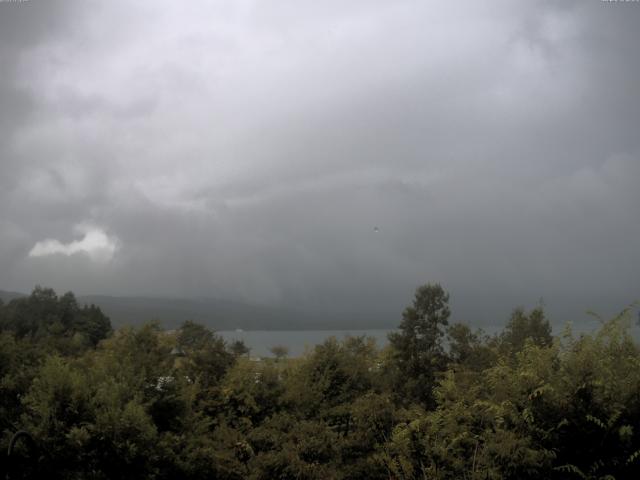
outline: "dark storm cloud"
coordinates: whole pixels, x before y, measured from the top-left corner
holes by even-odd
[[[556,317],[575,318],[586,308],[618,309],[639,296],[640,257],[634,241],[640,234],[638,215],[640,166],[639,113],[638,5],[597,2],[490,3],[398,2],[201,2],[31,2],[0,5],[0,53],[5,74],[0,78],[2,179],[0,230],[0,288],[28,290],[36,282],[85,293],[204,295],[393,317],[409,300],[416,284],[440,280],[452,293],[455,316],[478,322],[501,322],[512,306],[535,304],[541,296]]]
[[[0,78],[0,164],[2,168],[0,180],[0,266],[4,273],[2,283],[11,284],[15,266],[30,248],[26,242],[30,241],[28,230],[34,225],[30,220],[33,212],[23,208],[23,203],[29,200],[30,192],[20,191],[19,186],[34,160],[16,149],[15,142],[21,131],[29,125],[39,109],[36,99],[22,81],[18,73],[24,55],[32,49],[46,43],[56,41],[63,34],[71,13],[69,2],[57,1],[38,2],[33,1],[19,4],[7,2],[0,4],[0,64],[2,71]]]

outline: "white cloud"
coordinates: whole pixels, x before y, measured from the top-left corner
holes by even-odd
[[[75,231],[83,234],[83,238],[79,240],[74,240],[68,243],[63,243],[56,239],[46,239],[36,243],[29,253],[29,257],[40,257],[59,254],[69,256],[77,254],[81,254],[88,255],[93,261],[100,262],[107,262],[111,260],[115,254],[119,244],[118,238],[114,236],[110,236],[101,228],[88,225],[77,225]]]

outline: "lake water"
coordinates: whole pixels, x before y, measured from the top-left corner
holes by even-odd
[[[348,336],[366,336],[374,338],[378,347],[384,347],[388,342],[387,335],[395,329],[370,329],[368,330],[345,330],[273,331],[217,331],[226,341],[242,340],[251,349],[250,356],[255,357],[268,357],[273,356],[269,350],[278,344],[289,348],[289,356],[298,356],[304,353],[306,349],[310,349],[323,342],[330,337],[336,337],[339,341]],[[600,323],[595,320],[591,320],[578,323],[573,325],[574,336],[584,333],[593,333],[600,327]],[[505,325],[482,326],[485,333],[491,335],[502,331]],[[553,335],[560,335],[566,325],[553,325]],[[631,331],[635,338],[640,340],[640,329],[635,324]]]
[[[306,348],[312,348],[316,345],[322,343],[330,337],[336,337],[339,341],[348,336],[365,336],[374,338],[378,347],[385,346],[388,342],[387,335],[393,329],[351,330],[287,331],[220,331],[216,332],[228,341],[241,340],[251,349],[250,356],[255,357],[271,357],[270,349],[278,344],[289,348],[289,356],[298,356],[304,353]]]

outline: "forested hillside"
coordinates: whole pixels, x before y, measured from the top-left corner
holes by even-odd
[[[380,350],[370,338],[329,339],[301,358],[287,358],[284,350],[276,358],[259,361],[248,357],[241,345],[228,345],[210,329],[190,321],[174,331],[164,331],[155,323],[113,330],[108,318],[95,306],[80,307],[72,293],[57,296],[52,290],[38,288],[29,296],[0,304],[0,413],[2,474],[12,478],[119,479],[536,479],[640,479],[640,347],[631,336],[631,312],[627,309],[590,335],[574,336],[569,328],[554,337],[544,311],[516,309],[501,332],[491,337],[464,324],[450,324],[449,295],[436,283],[417,288],[413,303],[403,312],[398,331],[390,335],[388,346]]]

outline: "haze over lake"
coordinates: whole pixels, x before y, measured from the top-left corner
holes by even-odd
[[[341,340],[349,336],[355,337],[362,336],[374,338],[378,347],[385,347],[388,343],[387,335],[391,332],[397,331],[397,329],[378,329],[356,330],[282,330],[276,331],[254,330],[224,330],[216,332],[228,342],[239,340],[243,341],[250,349],[250,356],[255,357],[272,357],[271,348],[275,346],[286,346],[289,350],[289,356],[300,356],[331,337]],[[561,335],[569,325],[575,335],[592,333],[602,326],[601,322],[591,316],[579,322],[568,324],[555,324],[552,329],[556,335]],[[482,328],[483,332],[488,335],[500,334],[505,325],[491,325]],[[640,330],[639,325],[632,326],[631,332],[636,339],[640,339]]]
[[[226,341],[242,340],[250,349],[250,356],[255,357],[270,357],[274,355],[269,350],[275,346],[286,346],[289,350],[289,356],[299,356],[331,337],[341,340],[348,336],[364,336],[374,338],[378,346],[383,346],[387,344],[387,334],[394,330],[388,329],[379,329],[375,330],[322,330],[288,331],[217,331]]]

